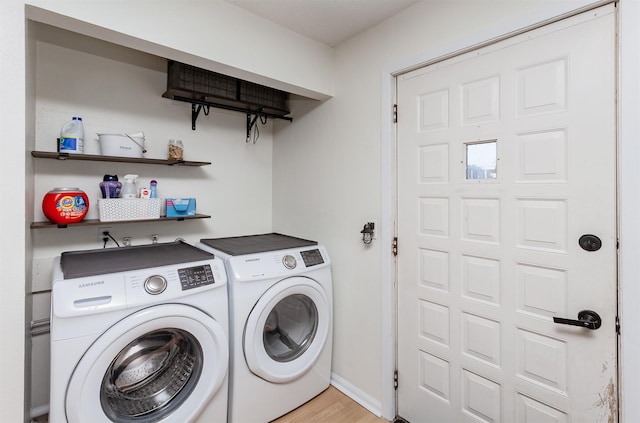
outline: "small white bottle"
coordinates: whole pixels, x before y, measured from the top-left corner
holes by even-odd
[[[67,122],[62,126],[59,141],[59,152],[70,153],[78,153],[82,154],[84,151],[84,129],[83,122],[81,117],[73,117],[71,121]]]
[[[137,198],[137,192],[136,184],[138,176],[130,174],[124,176],[124,182],[121,191],[121,195],[123,199],[133,199]]]

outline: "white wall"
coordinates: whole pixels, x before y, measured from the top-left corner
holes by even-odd
[[[333,259],[335,310],[334,374],[371,409],[391,418],[393,414],[393,392],[391,375],[394,351],[392,306],[393,302],[393,275],[389,244],[393,230],[393,149],[391,120],[392,88],[391,74],[546,20],[594,3],[590,0],[556,1],[453,1],[421,2],[337,47],[336,52],[336,86],[334,98],[308,113],[303,113],[310,108],[304,101],[296,105],[296,115],[305,114],[292,126],[276,125],[274,148],[274,230],[298,233],[325,243]],[[370,219],[378,220],[379,241],[367,248],[359,241],[361,226]],[[638,188],[634,178],[626,178],[623,183],[630,183],[629,192]],[[638,48],[638,41],[629,39],[629,49]],[[628,328],[627,336],[637,337],[636,330]],[[637,17],[629,17],[629,25],[639,22]],[[634,267],[630,276],[637,279],[638,273]],[[635,101],[629,112],[638,111]],[[630,207],[639,202],[634,197]],[[635,386],[630,392],[639,392]],[[632,160],[637,163],[637,153]]]
[[[640,329],[637,324],[637,313],[640,300],[640,286],[638,282],[640,275],[640,222],[638,211],[640,207],[640,168],[637,161],[640,156],[640,122],[638,115],[640,108],[640,25],[640,2],[633,0],[622,0],[620,4],[620,93],[619,101],[620,113],[620,149],[619,153],[620,167],[620,301],[620,310],[622,341],[620,356],[622,372],[621,383],[623,402],[621,411],[622,421],[629,423],[640,421],[640,402],[636,400],[640,391],[640,364],[638,359],[640,352]]]
[[[114,2],[99,0],[27,0],[27,15],[30,19],[50,24],[154,54],[308,97],[318,99],[327,99],[333,94],[333,50],[329,48],[220,0],[180,0],[126,1]]]
[[[4,161],[0,168],[0,197],[10,199],[15,207],[0,207],[0,240],[2,240],[2,254],[0,254],[0,308],[1,312],[0,325],[0,337],[2,344],[0,351],[0,380],[7,381],[0,384],[0,407],[4,420],[15,422],[22,421],[25,407],[24,361],[25,357],[25,268],[26,258],[25,241],[28,224],[24,215],[25,193],[25,161],[24,157],[25,119],[25,28],[23,2],[19,0],[7,0],[0,3],[0,79],[3,83],[3,99],[11,99],[0,102],[0,137],[3,147],[10,146],[12,159]]]
[[[183,139],[185,160],[210,161],[212,165],[200,167],[182,167],[93,162],[73,162],[35,159],[35,194],[34,215],[36,221],[46,220],[42,212],[40,200],[53,187],[78,187],[86,192],[91,202],[87,218],[98,218],[97,199],[101,197],[98,185],[104,174],[118,174],[121,181],[124,174],[139,174],[138,187],[148,186],[151,179],[158,179],[158,196],[163,197],[196,197],[198,212],[214,216],[206,220],[145,225],[113,226],[113,231],[122,236],[139,229],[146,235],[136,243],[149,243],[151,231],[160,231],[160,241],[167,241],[162,236],[166,231],[168,238],[183,237],[188,241],[196,241],[200,235],[223,236],[245,232],[270,230],[271,224],[272,120],[260,128],[260,137],[256,143],[246,143],[246,114],[212,108],[208,117],[201,113],[196,123],[196,130],[191,130],[191,104],[160,97],[166,89],[166,59],[150,55],[43,25],[36,25],[38,36],[36,60],[35,150],[55,151],[61,125],[74,116],[82,116],[85,130],[85,154],[100,154],[97,133],[130,133],[145,131],[145,157],[167,159],[169,138]],[[83,230],[72,227],[70,231],[44,230],[33,231],[37,258],[44,247],[66,239],[61,248],[79,247],[86,242],[86,247],[97,247],[97,228]]]

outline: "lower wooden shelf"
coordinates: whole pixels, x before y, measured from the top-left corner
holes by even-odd
[[[159,218],[138,220],[114,221],[101,221],[98,219],[85,219],[77,223],[65,224],[61,225],[53,223],[49,221],[39,222],[33,222],[30,227],[32,229],[60,228],[88,226],[108,225],[134,223],[158,222],[165,221],[181,221],[199,219],[211,218],[211,216],[202,214],[197,214],[193,216],[177,217],[169,217],[163,216]]]

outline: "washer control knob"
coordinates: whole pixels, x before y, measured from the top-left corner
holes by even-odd
[[[152,295],[157,295],[163,292],[167,287],[167,283],[166,279],[162,276],[158,275],[154,275],[147,278],[144,283],[144,287],[146,292]]]
[[[287,269],[293,269],[296,267],[297,263],[296,258],[290,255],[285,255],[282,260],[282,261],[284,265]]]

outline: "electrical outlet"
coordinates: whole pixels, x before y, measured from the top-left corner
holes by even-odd
[[[104,239],[106,236],[107,240],[107,243],[112,240],[109,236],[104,234],[106,232],[110,234],[112,236],[114,236],[113,232],[111,227],[100,227],[97,234],[97,238],[99,243],[101,247],[105,245]]]
[[[131,237],[126,236],[128,237],[123,237],[123,246],[131,246],[132,244]]]

